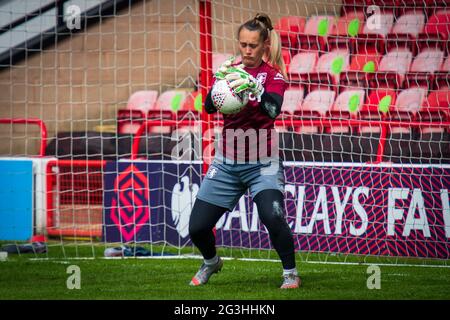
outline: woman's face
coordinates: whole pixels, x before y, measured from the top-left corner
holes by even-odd
[[[242,28],[239,34],[239,47],[243,63],[246,67],[253,68],[257,67],[261,64],[263,56],[266,51],[268,41],[263,41],[260,36],[260,32],[247,30],[246,28]]]

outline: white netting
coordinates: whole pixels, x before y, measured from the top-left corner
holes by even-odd
[[[44,182],[35,193],[34,234],[44,234],[64,248],[74,240],[87,239],[89,249],[94,243],[127,242],[166,244],[178,251],[191,247],[187,233],[189,214],[202,175],[202,138],[209,134],[201,110],[206,78],[229,56],[239,54],[235,33],[239,25],[259,12],[268,13],[281,37],[283,58],[288,68],[289,87],[286,92],[282,112],[276,123],[286,167],[286,209],[298,250],[384,256],[411,256],[446,259],[449,255],[449,226],[448,200],[450,145],[448,35],[450,31],[450,10],[446,1],[406,0],[374,1],[187,1],[60,1],[42,1],[5,1],[0,3],[0,153],[5,156],[30,156],[42,153],[43,124],[47,131],[45,157],[37,173]],[[226,214],[217,226],[218,244],[227,248],[270,249],[267,231],[260,226],[252,203],[246,197],[233,212]],[[211,34],[200,33],[211,22]],[[210,117],[220,121],[220,114]]]

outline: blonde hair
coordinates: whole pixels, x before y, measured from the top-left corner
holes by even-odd
[[[270,40],[270,50],[265,54],[267,58],[267,62],[283,74],[284,77],[287,78],[286,70],[286,66],[283,59],[282,55],[282,51],[281,40],[277,32],[274,29],[270,18],[267,14],[258,13],[253,19],[249,20],[240,26],[238,30],[238,38],[242,29],[245,28],[250,31],[259,31],[261,37],[263,41]]]

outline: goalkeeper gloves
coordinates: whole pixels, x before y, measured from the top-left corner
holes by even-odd
[[[232,56],[224,62],[222,64],[218,69],[215,74],[216,79],[220,80],[225,79],[226,75],[236,71],[236,68],[241,68],[245,65],[241,64],[237,66],[232,66],[233,63],[236,57],[234,56]]]
[[[258,102],[261,102],[261,97],[264,92],[264,88],[262,84],[250,74],[244,70],[240,68],[236,67],[237,68],[230,68],[227,70],[233,69],[230,73],[225,76],[225,78],[229,83],[230,86],[237,94],[243,91],[248,90],[251,92]]]

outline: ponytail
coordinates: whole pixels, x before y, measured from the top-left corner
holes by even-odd
[[[286,80],[287,78],[286,66],[282,55],[282,49],[280,37],[277,32],[273,29],[270,32],[270,50],[268,58],[269,63],[279,71],[283,75]]]

